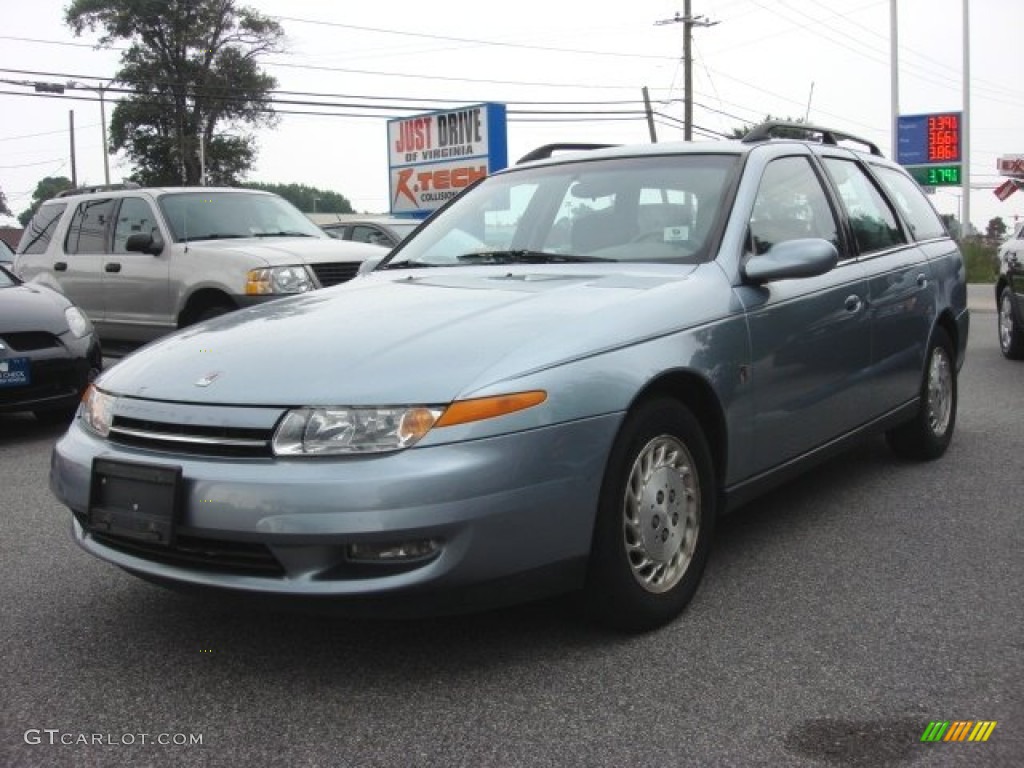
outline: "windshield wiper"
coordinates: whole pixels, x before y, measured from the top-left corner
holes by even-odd
[[[184,241],[187,242],[191,242],[201,240],[228,239],[239,239],[249,237],[248,235],[233,233],[205,233],[199,236],[192,234]]]
[[[255,233],[255,237],[261,238],[266,237],[313,237],[315,236],[308,233],[296,231],[277,231],[273,232]]]
[[[406,259],[406,260],[386,262],[375,268],[382,269],[417,268],[449,266],[444,264],[432,263],[427,263]]]
[[[565,263],[594,262],[612,262],[617,260],[601,257],[576,255],[527,250],[494,250],[467,253],[458,256],[458,261],[464,263],[497,264],[515,264],[519,263],[532,264]]]

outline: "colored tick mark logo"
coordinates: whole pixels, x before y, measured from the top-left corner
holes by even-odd
[[[953,741],[960,742],[966,741],[981,742],[987,741],[997,725],[997,721],[931,721],[919,740],[923,742]]]

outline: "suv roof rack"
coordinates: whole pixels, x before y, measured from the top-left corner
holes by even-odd
[[[62,191],[58,193],[54,197],[64,197],[97,192],[125,190],[128,189],[140,189],[141,185],[130,181],[122,183],[94,185],[79,187]]]
[[[531,161],[550,158],[555,151],[576,151],[600,149],[619,146],[615,144],[585,143],[556,143],[541,146],[529,152],[518,160],[517,165]]]
[[[864,145],[872,155],[882,156],[882,152],[875,143],[863,138],[839,131],[809,124],[787,121],[769,121],[753,127],[741,140],[744,144],[770,140],[775,132],[781,129],[793,130],[820,135],[822,144],[838,146],[838,140],[846,140]]]

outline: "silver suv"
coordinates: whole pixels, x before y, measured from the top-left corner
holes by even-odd
[[[123,186],[69,190],[42,205],[27,228],[18,247],[14,270],[23,280],[41,283],[63,292],[90,316],[104,344],[145,343],[176,329],[242,307],[351,280],[363,259],[383,257],[388,250],[374,245],[333,240],[282,197],[261,191],[229,188],[143,188]]]

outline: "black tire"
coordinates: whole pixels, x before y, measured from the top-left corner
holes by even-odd
[[[202,322],[228,313],[235,310],[235,308],[226,304],[219,303],[205,307],[197,313],[193,319],[191,324]]]
[[[712,539],[717,495],[714,468],[708,443],[697,420],[687,408],[674,400],[660,397],[641,404],[627,416],[611,452],[603,480],[586,584],[586,601],[592,615],[605,624],[630,631],[645,631],[658,628],[678,616],[694,596],[705,566]]]
[[[929,346],[920,393],[920,408],[913,419],[887,432],[886,436],[891,449],[901,457],[918,460],[933,460],[944,454],[951,440],[955,427],[958,395],[957,372],[953,345],[947,333],[940,327],[935,327]]]
[[[1009,286],[1005,286],[1002,290],[999,297],[997,317],[997,324],[998,336],[1002,353],[1007,359],[1018,360],[1024,359],[1024,328],[1017,321],[1014,311],[1013,295]]]

